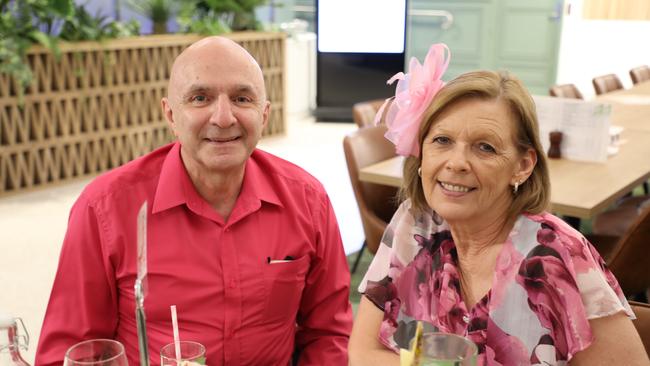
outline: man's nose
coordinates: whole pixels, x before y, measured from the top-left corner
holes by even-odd
[[[212,114],[211,114],[209,122],[217,125],[222,128],[227,128],[231,126],[236,123],[236,118],[233,113],[230,97],[222,95],[218,97],[213,106]]]

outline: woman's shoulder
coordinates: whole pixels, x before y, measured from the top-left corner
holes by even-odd
[[[419,210],[412,206],[410,199],[407,199],[400,204],[387,227],[382,238],[381,243],[390,248],[394,248],[402,246],[410,247],[417,244],[415,237],[421,237],[428,238],[435,233],[442,231],[448,230],[446,223],[433,211],[425,211]]]
[[[522,215],[536,228],[535,239],[535,244],[554,248],[555,250],[563,252],[568,255],[574,256],[585,251],[592,251],[587,240],[582,233],[577,230],[560,218],[547,212],[543,212],[539,214],[530,214],[526,213]]]

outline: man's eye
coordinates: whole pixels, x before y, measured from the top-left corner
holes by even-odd
[[[484,152],[488,152],[492,153],[496,152],[495,148],[489,144],[485,143],[480,143],[478,146],[480,150]]]
[[[191,101],[194,102],[202,103],[206,101],[207,101],[208,98],[206,96],[202,95],[196,95],[191,98]]]
[[[434,144],[435,143],[436,143],[440,144],[445,145],[450,143],[450,139],[448,137],[442,136],[438,136],[433,139]]]
[[[234,98],[236,103],[248,103],[252,101],[252,99],[248,97],[244,96],[239,96]]]

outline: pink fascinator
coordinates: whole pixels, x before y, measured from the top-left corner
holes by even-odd
[[[417,140],[419,127],[424,113],[435,95],[444,85],[441,78],[448,66],[450,55],[449,49],[445,44],[439,43],[431,46],[422,65],[415,57],[411,58],[408,73],[399,72],[388,80],[386,84],[391,84],[398,79],[394,100],[386,112],[385,120],[388,130],[384,136],[396,146],[397,154],[405,156],[411,155],[417,157],[420,153],[420,148]],[[384,114],[384,110],[387,106],[391,98],[388,98],[376,114],[375,123],[379,121]]]

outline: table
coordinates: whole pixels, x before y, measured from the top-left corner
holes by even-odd
[[[548,159],[551,182],[551,211],[557,214],[581,218],[590,218],[603,211],[617,200],[650,177],[650,131],[626,129],[621,134],[622,143],[619,153],[611,157],[604,163],[592,163],[573,161],[562,159]],[[400,156],[362,168],[359,174],[360,181],[399,187],[402,181],[402,167],[404,158]]]
[[[631,88],[616,91],[597,96],[594,100],[612,103],[611,123],[625,127],[620,137],[621,144],[618,154],[608,158],[605,163],[593,163],[573,161],[562,159],[548,159],[551,184],[551,211],[560,215],[588,219],[603,211],[619,199],[650,178],[650,80],[635,85]],[[402,173],[403,157],[396,157],[361,169],[359,175],[360,181],[399,187],[402,181]]]
[[[650,81],[646,81],[635,85],[631,88],[618,90],[597,96],[594,100],[610,103],[612,107],[611,123],[615,125],[619,125],[627,129],[641,130],[650,131]]]

